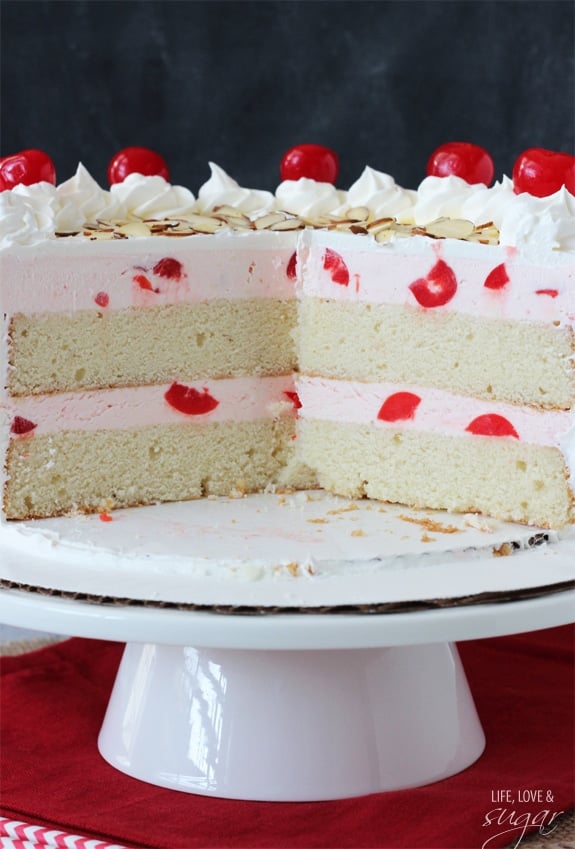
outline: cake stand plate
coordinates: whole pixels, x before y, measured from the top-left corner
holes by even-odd
[[[112,523],[92,517],[20,524],[0,531],[1,577],[6,588],[0,591],[0,621],[66,634],[120,640],[127,644],[100,733],[99,750],[108,763],[136,778],[179,791],[241,799],[290,801],[334,799],[422,785],[454,774],[474,763],[483,750],[485,739],[454,641],[544,628],[572,621],[575,602],[572,586],[575,575],[574,541],[540,530],[496,523],[477,524],[476,518],[376,508],[315,495],[292,504],[274,496],[191,505],[170,505],[114,514]],[[526,593],[534,597],[508,600]]]

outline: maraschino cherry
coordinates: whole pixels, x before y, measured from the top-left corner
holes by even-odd
[[[512,175],[515,193],[519,194],[525,192],[538,197],[545,197],[555,193],[564,185],[570,193],[575,194],[575,157],[568,153],[551,151],[543,148],[529,148],[519,155],[514,165]]]
[[[437,148],[431,155],[427,163],[426,172],[428,176],[436,176],[440,177],[453,176],[460,177],[470,184],[482,183],[489,186],[493,180],[494,172],[494,164],[490,155],[483,147],[467,142],[448,142]]]
[[[339,157],[334,151],[321,145],[309,143],[297,145],[291,148],[283,155],[280,166],[281,180],[297,180],[303,177],[322,182],[335,184],[339,171]]]
[[[107,175],[110,184],[121,183],[129,174],[138,173],[147,176],[161,176],[168,182],[170,178],[168,167],[163,157],[155,151],[142,147],[128,147],[121,150],[113,157],[108,166]]]
[[[31,185],[40,182],[46,182],[56,185],[56,171],[53,161],[45,152],[35,149],[28,149],[4,158],[0,160],[0,191],[11,189],[20,184]]]

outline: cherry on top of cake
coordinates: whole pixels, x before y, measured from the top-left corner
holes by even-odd
[[[55,188],[56,174],[52,159],[40,150],[27,150],[0,160],[0,190],[12,189],[33,207],[35,183],[46,188],[38,203],[52,203],[50,189],[73,207],[75,196],[92,192],[112,201],[98,214],[93,203],[90,216],[72,226],[55,225],[53,236],[82,236],[91,239],[123,239],[155,235],[180,236],[217,233],[221,230],[248,231],[287,231],[313,227],[373,236],[380,243],[398,236],[422,235],[437,239],[449,238],[488,244],[500,243],[500,225],[488,217],[478,218],[493,205],[487,202],[495,192],[506,201],[523,193],[532,199],[547,198],[564,189],[575,194],[575,156],[532,147],[517,157],[512,178],[490,187],[495,170],[491,155],[481,147],[466,142],[448,142],[437,148],[427,160],[427,177],[416,192],[400,188],[389,175],[367,168],[346,193],[335,188],[340,163],[335,151],[318,144],[298,144],[284,153],[280,163],[281,184],[274,195],[269,192],[244,189],[217,166],[210,164],[212,175],[196,197],[186,188],[170,185],[168,165],[160,154],[143,147],[128,147],[115,154],[108,167],[109,193],[100,188],[81,165],[73,179]],[[164,204],[150,204],[147,190],[160,196]],[[29,195],[22,189],[32,186]]]

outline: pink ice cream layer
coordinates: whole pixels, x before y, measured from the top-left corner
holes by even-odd
[[[296,388],[301,404],[299,414],[302,419],[310,419],[368,425],[380,428],[403,429],[464,436],[470,436],[469,425],[480,417],[500,417],[510,424],[517,438],[527,443],[560,447],[566,454],[575,449],[575,413],[570,411],[541,411],[528,407],[453,395],[441,390],[389,383],[369,383],[302,376],[296,380]]]
[[[220,299],[231,300],[266,298],[288,299],[294,297],[294,268],[289,263],[295,251],[297,233],[197,235],[181,238],[159,236],[115,241],[93,241],[68,238],[13,250],[1,256],[0,311],[6,314],[46,312],[73,312],[81,310],[118,310],[133,307],[149,307]]]
[[[247,377],[199,381],[189,384],[166,384],[72,393],[63,393],[10,399],[2,408],[14,431],[14,421],[19,417],[16,427],[23,437],[30,434],[39,435],[69,431],[98,431],[183,423],[241,422],[296,414],[293,380],[290,374],[285,376],[259,378]],[[28,423],[35,426],[27,431]]]
[[[516,251],[511,248],[475,244],[454,240],[434,240],[419,236],[397,239],[392,242],[377,244],[373,238],[317,232],[310,239],[306,232],[299,260],[301,272],[300,292],[306,296],[337,301],[410,306],[434,313],[457,312],[494,319],[548,322],[575,323],[575,263],[549,267],[539,267],[518,260]],[[424,286],[435,292],[442,276],[450,279],[451,290],[445,293],[446,302],[430,307],[416,297],[417,288]],[[434,277],[433,271],[439,262],[443,273]]]

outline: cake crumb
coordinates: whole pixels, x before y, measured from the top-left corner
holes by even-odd
[[[354,537],[363,537],[365,536],[365,532],[361,529],[358,529],[351,531],[351,536]]]
[[[428,535],[427,533],[423,533],[421,537],[421,542],[425,543],[434,542],[436,541],[436,538]]]
[[[240,488],[236,488],[231,490],[228,497],[231,499],[239,499],[247,497],[246,491]]]
[[[501,557],[510,556],[513,552],[513,547],[511,543],[506,542],[498,547],[493,547],[492,552],[494,557]]]
[[[425,529],[432,532],[451,534],[460,532],[460,529],[451,525],[444,525],[428,517],[418,518],[402,514],[398,517],[403,521],[422,526]]]
[[[325,524],[329,523],[329,520],[324,518],[316,518],[315,519],[311,519],[305,520],[309,523],[316,524]]]
[[[495,528],[495,522],[492,523],[484,517],[480,516],[477,514],[469,513],[471,514],[465,514],[465,524],[471,528],[485,532],[492,532]]]
[[[327,515],[337,515],[343,513],[351,512],[359,510],[358,506],[354,501],[352,503],[344,507],[339,508],[327,511]]]

